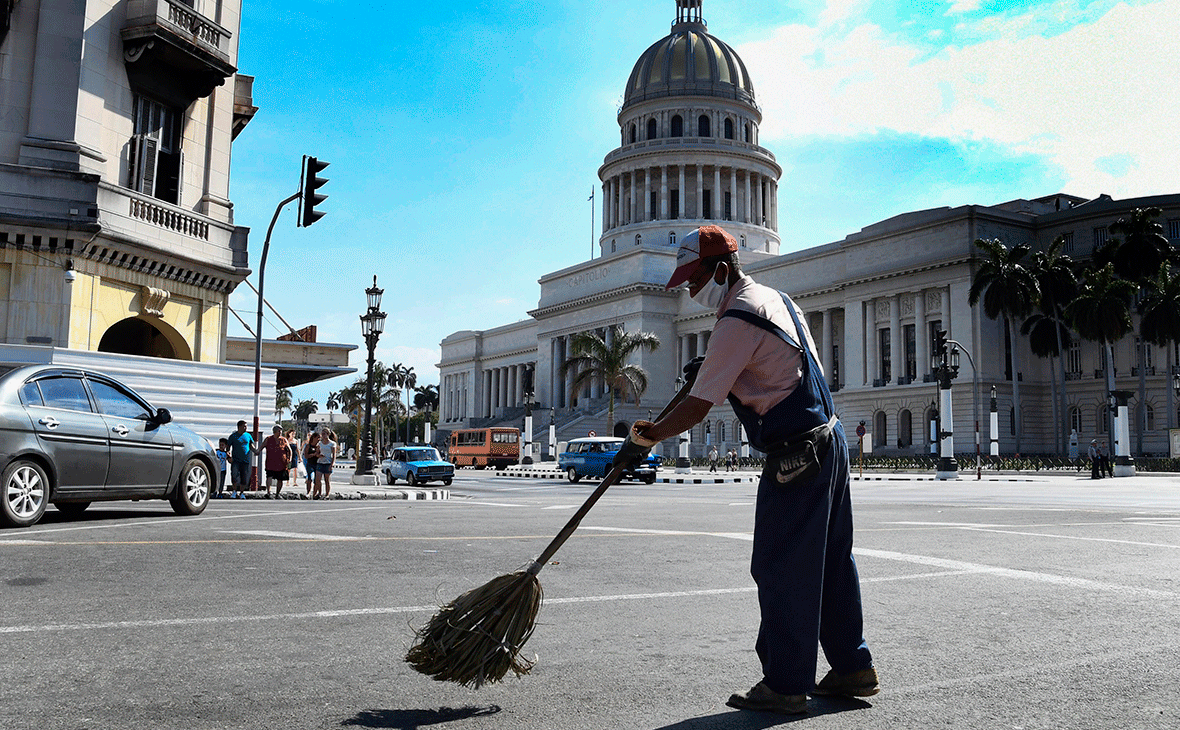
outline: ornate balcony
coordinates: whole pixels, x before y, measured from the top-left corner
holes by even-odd
[[[182,0],[128,0],[126,23],[121,32],[124,46],[124,57],[132,84],[152,88],[180,85],[184,103],[205,97],[236,71],[230,52],[230,32],[198,13]],[[159,79],[160,68],[165,68],[171,78]]]

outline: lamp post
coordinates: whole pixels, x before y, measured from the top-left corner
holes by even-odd
[[[992,384],[990,392],[990,455],[995,458],[999,458],[998,406],[996,386]]]
[[[938,382],[940,399],[939,457],[935,478],[941,480],[958,479],[958,471],[954,456],[953,427],[953,416],[951,386],[952,380],[958,375],[959,363],[958,347],[952,347],[945,336],[945,332],[940,332],[936,340],[935,354],[932,359],[932,369]]]
[[[958,368],[957,355],[959,351],[966,355],[973,370],[972,382],[973,408],[973,417],[975,432],[975,445],[977,476],[977,481],[982,479],[980,448],[981,441],[979,417],[979,374],[973,358],[969,350],[957,341],[952,339],[947,342],[954,348],[950,354],[954,367]]]
[[[691,433],[689,430],[679,435],[679,446],[677,459],[675,469],[675,473],[691,473],[691,462],[689,458],[689,453]],[[675,381],[676,393],[683,387],[686,381],[683,377],[678,376]]]
[[[1115,458],[1113,472],[1114,476],[1133,476],[1135,472],[1134,460],[1129,451],[1130,446],[1128,400],[1135,395],[1130,391],[1115,390],[1110,392],[1112,409],[1117,414],[1115,422],[1116,435],[1115,448]]]
[[[375,274],[372,288],[366,289],[368,311],[360,317],[368,354],[367,365],[366,394],[361,453],[358,457],[355,478],[369,478],[361,481],[375,480],[372,470],[373,462],[371,451],[371,419],[373,392],[373,373],[375,361],[374,352],[379,338],[383,332],[386,313],[379,311],[383,289],[377,288],[377,278]]]
[[[532,370],[533,366],[531,364],[526,367],[525,374],[525,398],[526,412],[524,420],[524,453],[521,459],[521,465],[531,465],[535,462],[532,457],[533,445],[532,386]]]

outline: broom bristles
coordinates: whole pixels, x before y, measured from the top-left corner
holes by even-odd
[[[418,641],[408,652],[405,659],[414,669],[439,681],[449,681],[473,688],[500,681],[510,670],[519,676],[529,672],[534,663],[517,655],[534,630],[536,617],[542,601],[542,588],[534,571],[524,570],[500,576],[477,588],[468,591],[441,608],[424,627],[416,632]]]

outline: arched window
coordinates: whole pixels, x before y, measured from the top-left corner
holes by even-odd
[[[899,447],[906,448],[912,446],[912,416],[911,411],[907,409],[903,409],[900,413],[898,427],[899,432],[898,437],[898,443]]]
[[[739,448],[741,446],[740,442],[742,437],[742,433],[740,421],[735,418],[731,424],[733,437],[734,441],[738,443]]]
[[[635,245],[637,246],[641,246],[642,244],[642,234],[636,234],[635,239]]]
[[[717,426],[717,437],[718,443],[722,443],[726,441],[726,425],[724,421],[718,421]]]
[[[616,240],[612,238],[611,247],[611,251],[612,253],[616,252]]]
[[[1108,432],[1109,428],[1109,410],[1108,406],[1104,405],[1098,409],[1096,432],[1100,434],[1104,434]]]
[[[884,447],[886,443],[887,425],[887,418],[884,411],[877,411],[874,417],[873,440],[873,445],[875,448]]]
[[[1151,405],[1145,405],[1145,427],[1147,431],[1155,430],[1155,421],[1154,410]]]
[[[1076,406],[1070,408],[1069,413],[1069,421],[1071,430],[1077,433],[1081,437],[1083,431],[1082,428],[1082,424],[1081,409]]]
[[[635,143],[637,140],[637,127],[635,123],[632,123],[630,130],[630,143]]]
[[[734,137],[734,127],[732,119],[726,118],[724,121],[723,129],[724,131],[724,138],[732,140]]]
[[[744,125],[744,140],[747,144],[751,142],[751,136],[750,127],[749,123]]]
[[[674,231],[669,231],[669,243],[672,247],[676,245],[676,235]]]
[[[740,236],[740,248],[745,250],[746,246],[746,238],[744,234]]]
[[[648,120],[647,127],[647,139],[650,140],[657,138],[657,121],[653,118]]]
[[[683,118],[679,115],[672,116],[671,125],[671,137],[683,137]]]
[[[710,120],[708,116],[703,114],[698,117],[698,137],[711,137]]]

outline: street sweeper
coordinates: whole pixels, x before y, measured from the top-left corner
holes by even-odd
[[[807,712],[807,693],[864,697],[879,692],[878,676],[864,635],[858,572],[852,553],[853,534],[848,448],[812,338],[800,311],[787,295],[756,283],[741,270],[736,239],[719,226],[700,226],[682,240],[667,290],[686,284],[692,299],[718,313],[707,350],[688,395],[654,422],[638,421],[615,459],[616,466],[627,466],[645,457],[658,442],[687,431],[707,417],[710,409],[728,399],[747,432],[751,445],[768,454],[757,492],[751,572],[758,588],[761,622],[755,648],[762,665],[762,679],[749,690],[733,694],[726,704],[740,709],[799,714]],[[816,685],[817,646],[822,647],[832,670]]]

